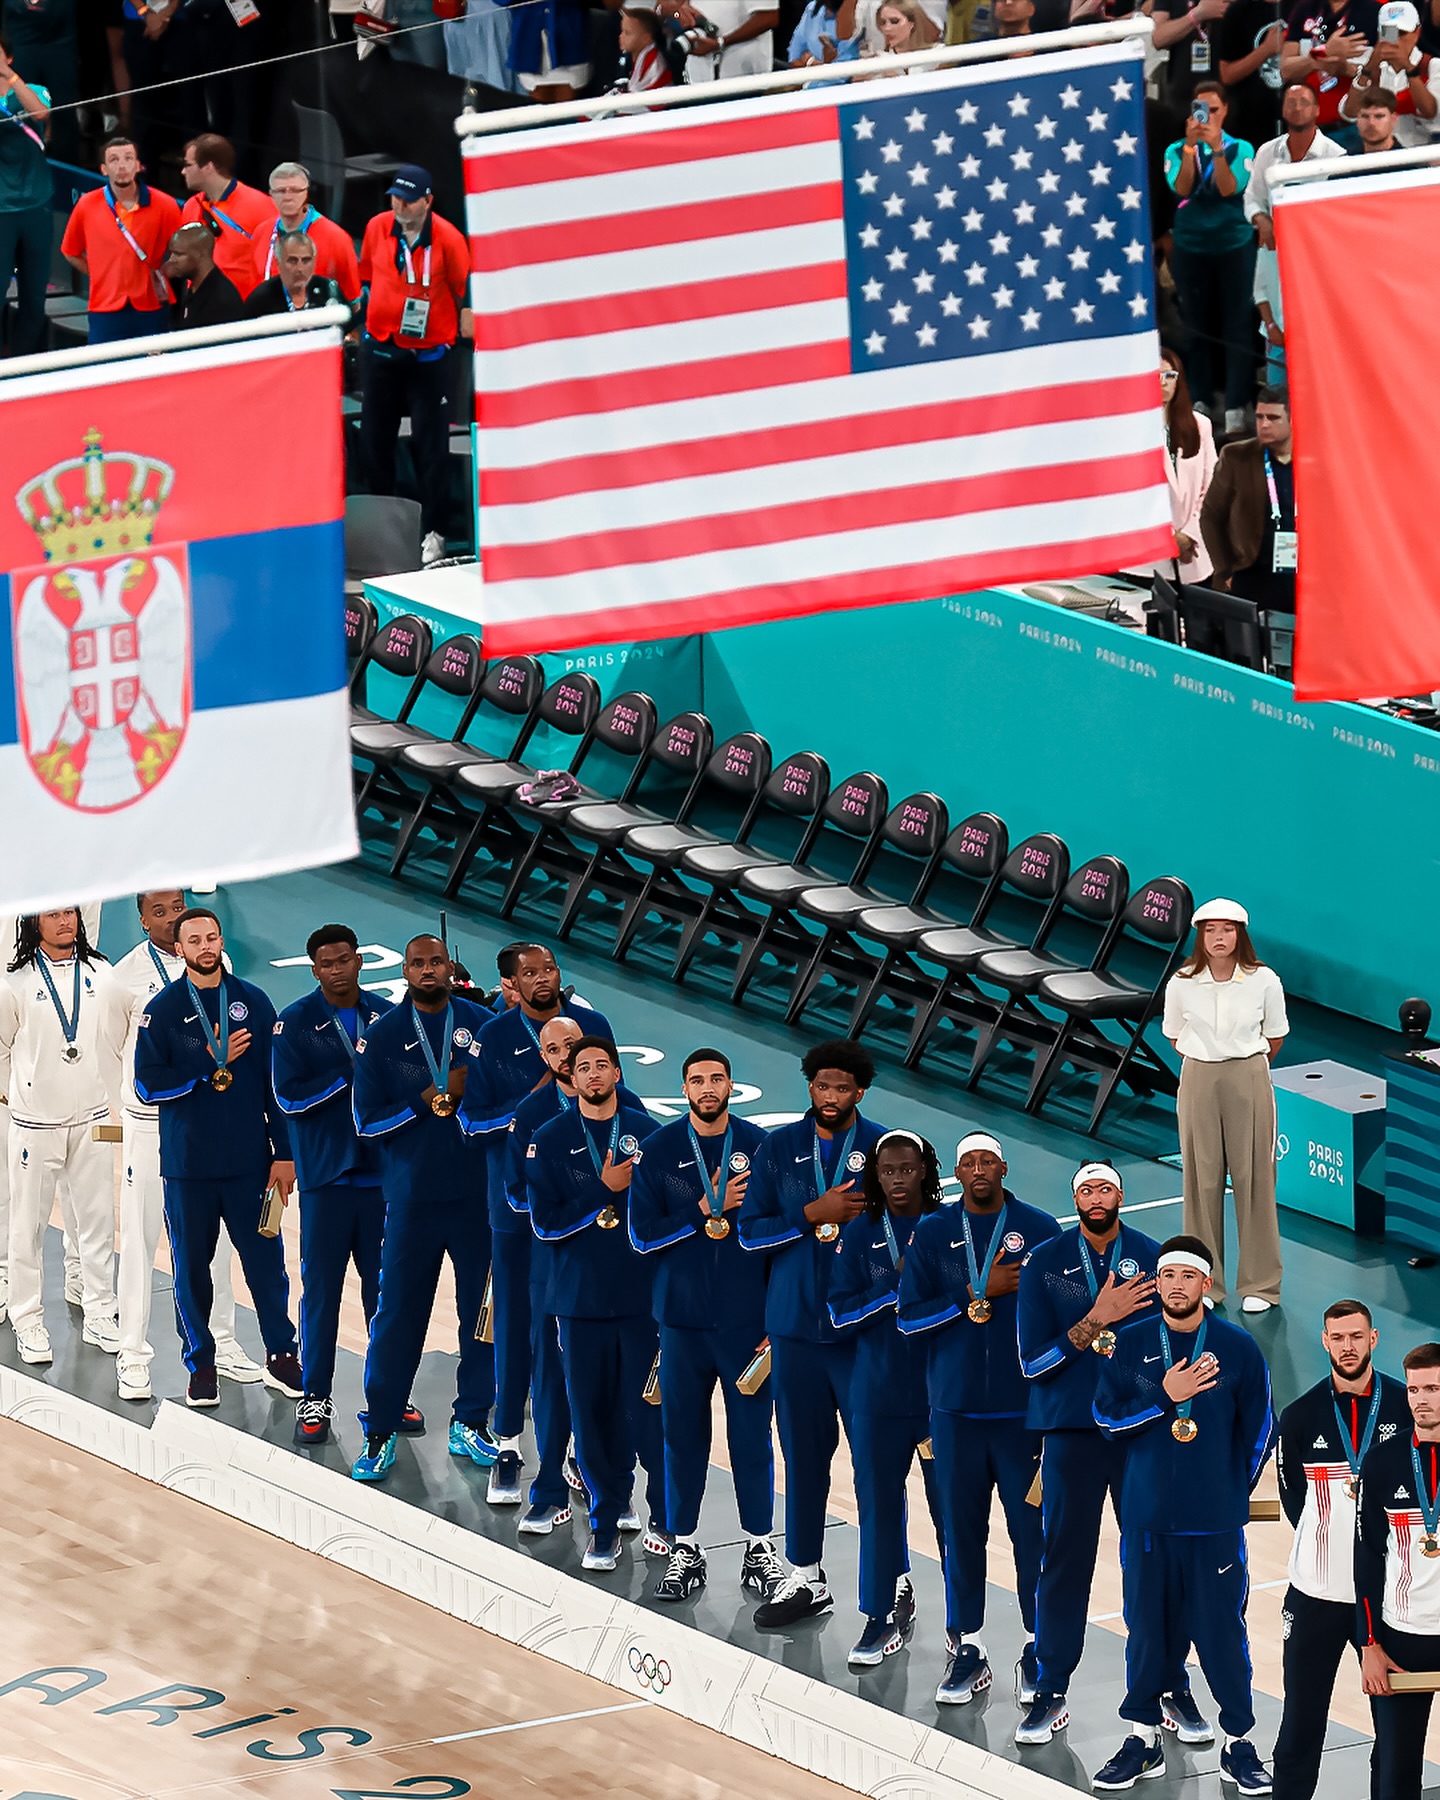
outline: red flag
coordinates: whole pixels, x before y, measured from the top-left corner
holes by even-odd
[[[1440,243],[1440,170],[1285,185],[1276,194],[1275,221],[1285,308],[1286,351],[1292,401],[1299,564],[1294,684],[1297,700],[1320,701],[1428,693],[1440,686],[1440,604],[1434,589],[1434,514],[1425,473],[1433,460],[1436,401],[1435,246]],[[1402,368],[1388,368],[1379,348],[1393,341],[1408,345]]]

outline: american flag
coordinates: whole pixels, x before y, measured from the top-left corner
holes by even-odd
[[[635,119],[468,140],[466,168],[476,322],[480,555],[485,646],[495,653],[699,631],[848,606],[933,597],[995,584],[1095,572],[1174,555],[1163,454],[1144,154],[1141,51],[1136,42]]]

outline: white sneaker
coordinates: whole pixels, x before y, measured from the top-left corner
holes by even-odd
[[[121,1357],[116,1361],[118,1396],[125,1401],[145,1401],[153,1397],[149,1365],[142,1360]]]
[[[215,1366],[218,1375],[238,1383],[247,1384],[259,1383],[263,1378],[264,1372],[262,1365],[250,1358],[235,1339],[222,1342],[216,1341]]]
[[[445,541],[440,533],[431,531],[425,535],[422,545],[422,567],[428,566],[444,557],[446,553]]]
[[[17,1346],[23,1362],[34,1365],[46,1365],[54,1361],[49,1333],[41,1323],[16,1331]]]
[[[112,1355],[118,1354],[121,1340],[118,1324],[115,1319],[101,1315],[85,1321],[82,1333],[82,1341]]]
[[[1241,1306],[1242,1313],[1254,1315],[1264,1314],[1272,1309],[1274,1303],[1258,1296],[1246,1296],[1242,1299]]]
[[[78,1307],[83,1305],[83,1278],[78,1274],[71,1275],[67,1272],[64,1285],[64,1298],[67,1304]]]

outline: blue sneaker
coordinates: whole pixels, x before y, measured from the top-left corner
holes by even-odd
[[[1022,1708],[1028,1708],[1035,1699],[1039,1691],[1039,1672],[1034,1640],[1027,1641],[1016,1667],[1016,1703]]]
[[[1180,1742],[1187,1745],[1208,1745],[1214,1741],[1214,1729],[1200,1711],[1191,1690],[1187,1688],[1162,1695],[1162,1726],[1166,1729],[1175,1732]]]
[[[1092,1788],[1103,1791],[1121,1791],[1131,1789],[1138,1781],[1160,1778],[1165,1774],[1164,1750],[1158,1741],[1152,1745],[1137,1735],[1132,1734],[1125,1739],[1119,1751],[1092,1778]]]
[[[1220,1760],[1221,1777],[1234,1783],[1242,1795],[1265,1796],[1272,1794],[1271,1779],[1252,1744],[1247,1740],[1236,1740],[1222,1749]]]
[[[991,1667],[982,1645],[958,1643],[952,1636],[947,1641],[951,1659],[945,1675],[935,1694],[936,1705],[967,1705],[979,1694],[989,1688],[993,1679]]]
[[[365,1451],[354,1462],[351,1469],[352,1478],[359,1481],[375,1483],[383,1481],[388,1475],[395,1461],[396,1449],[396,1435],[392,1434],[386,1438],[368,1437]]]
[[[467,1457],[480,1467],[488,1468],[495,1464],[499,1456],[499,1447],[485,1426],[475,1426],[452,1420],[449,1427],[448,1442],[449,1454],[456,1457]]]

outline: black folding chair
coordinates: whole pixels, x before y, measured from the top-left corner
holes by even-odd
[[[362,595],[345,597],[344,624],[349,691],[352,698],[352,723],[359,722],[356,709],[363,709],[365,698],[365,671],[369,652],[379,629],[377,608],[369,599]]]
[[[884,905],[920,906],[939,865],[939,857],[948,827],[948,808],[936,793],[923,791],[912,794],[891,807],[850,882],[805,889],[796,901],[795,913],[822,926],[812,954],[795,979],[785,1021],[796,1024],[826,976],[843,986],[853,986],[857,996],[874,971],[876,959],[864,951],[852,932],[865,911]]]
[[[1066,1065],[1101,1076],[1086,1128],[1093,1134],[1121,1081],[1136,1093],[1177,1092],[1177,1076],[1144,1035],[1163,1005],[1164,988],[1182,961],[1194,907],[1192,891],[1179,878],[1163,877],[1146,882],[1128,903],[1103,968],[1047,975],[1037,986],[1036,1001],[1064,1015],[1055,1037],[1033,1072],[1025,1110],[1038,1113],[1062,1068]],[[1119,1029],[1118,1040],[1106,1027]]]
[[[479,703],[485,667],[478,637],[468,633],[458,635],[433,648],[396,719],[351,727],[352,750],[372,764],[356,798],[357,815],[372,801],[384,812],[407,814],[413,809],[409,793],[394,772],[404,749],[418,743],[445,742],[445,735],[411,723],[411,716],[422,699],[429,700],[433,715],[446,719],[455,740],[462,738]]]
[[[990,951],[980,957],[972,973],[977,985],[1000,987],[1007,997],[998,1014],[981,1030],[964,1085],[972,1089],[998,1043],[1004,1041],[1041,1052],[1052,1042],[1058,1028],[1033,1005],[1033,997],[1046,976],[1101,968],[1110,950],[1129,892],[1128,870],[1117,857],[1094,857],[1070,877],[1061,896],[1060,910],[1046,946]]]
[[[431,627],[416,615],[405,614],[392,619],[380,629],[368,649],[362,667],[368,689],[370,673],[378,671],[389,678],[392,698],[399,694],[392,709],[381,703],[372,708],[352,706],[350,730],[352,757],[359,757],[369,766],[363,776],[356,770],[357,787],[367,785],[374,766],[367,746],[395,721],[407,721],[427,684],[426,673],[432,648]]]

